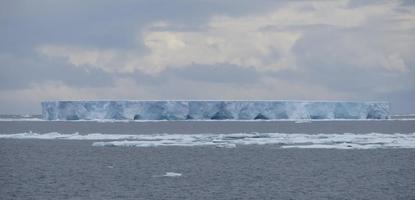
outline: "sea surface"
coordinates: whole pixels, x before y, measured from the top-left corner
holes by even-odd
[[[409,141],[411,134],[415,133],[415,120],[396,119],[392,120],[280,121],[184,121],[138,122],[54,121],[30,120],[0,120],[0,135],[10,138],[0,137],[0,199],[399,199],[406,200],[415,199],[415,149],[411,145],[394,147],[386,146],[382,142],[368,143],[364,138],[372,140],[375,134],[397,136],[390,142]],[[358,137],[356,141],[371,146],[367,149],[353,148],[338,149],[336,141],[320,148],[308,148],[309,142],[301,143],[303,148],[283,148],[285,144],[275,143],[255,143],[255,141],[268,141],[267,135],[274,140],[277,133],[309,135],[321,139],[330,138],[329,134],[346,135],[341,140]],[[237,145],[233,146],[203,145],[169,145],[177,140],[168,141],[162,145],[139,146],[93,145],[97,143],[128,136],[127,141],[152,142],[171,135],[183,137],[187,135],[198,137],[198,142],[217,142],[216,134],[223,135],[222,140]]]

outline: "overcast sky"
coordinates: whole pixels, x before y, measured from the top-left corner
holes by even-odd
[[[391,101],[393,113],[415,113],[415,1],[309,1],[241,0],[182,0],[114,1],[96,0],[41,1],[1,0],[0,5],[0,113],[40,113],[41,100],[66,99],[221,99],[332,100],[382,100]]]

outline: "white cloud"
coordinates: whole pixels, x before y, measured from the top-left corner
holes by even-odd
[[[394,71],[403,72],[408,72],[409,70],[405,63],[403,59],[399,54],[395,53],[395,54],[386,55],[388,56],[382,61],[382,66],[387,69]]]
[[[151,74],[156,74],[170,67],[179,67],[194,64],[201,64],[214,65],[220,63],[224,63],[236,65],[243,67],[253,67],[260,71],[288,69],[296,69],[298,65],[292,49],[296,42],[307,33],[306,29],[301,27],[315,25],[329,25],[341,28],[361,28],[370,24],[379,23],[380,29],[404,31],[415,27],[413,22],[414,14],[410,12],[397,12],[394,8],[398,6],[399,2],[389,2],[353,8],[348,7],[346,1],[337,1],[301,2],[291,2],[269,13],[239,17],[219,16],[214,17],[200,30],[175,30],[175,25],[165,21],[154,22],[139,34],[143,43],[148,50],[146,54],[140,54],[135,50],[118,50],[91,48],[86,48],[79,46],[56,45],[52,44],[39,47],[38,53],[52,57],[62,57],[75,66],[92,67],[98,67],[110,72],[128,73],[138,70]],[[377,64],[387,69],[405,72],[407,68],[399,52],[385,54],[383,50],[377,51],[373,47],[367,57],[359,56],[360,64],[367,65]],[[349,47],[358,48],[357,42],[365,38],[351,38],[338,49]],[[386,27],[385,20],[401,20],[392,27]],[[310,51],[318,50],[318,46],[314,47],[308,47]],[[363,49],[356,49],[356,51],[369,50],[364,46]],[[293,25],[301,28],[292,29]],[[370,37],[365,34],[361,37]],[[370,55],[378,55],[374,57]]]
[[[86,48],[75,46],[49,45],[45,45],[38,48],[37,50],[40,54],[45,55],[52,57],[61,57],[66,58],[68,62],[74,65],[79,67],[83,65],[90,67],[102,68],[107,71],[112,71],[116,65],[112,65],[115,60],[117,56],[117,52],[113,50],[102,50],[95,48]]]

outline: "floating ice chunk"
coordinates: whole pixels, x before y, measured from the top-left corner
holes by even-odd
[[[26,132],[28,133],[6,134],[0,134],[0,139],[54,139],[75,140],[109,140],[130,139],[136,139],[145,138],[145,136],[135,135],[128,135],[106,134],[94,133],[82,135],[78,133],[68,134],[63,134],[56,132],[47,133],[41,134],[30,132]]]
[[[183,175],[180,173],[171,172],[167,172],[162,176],[167,177],[179,177]]]

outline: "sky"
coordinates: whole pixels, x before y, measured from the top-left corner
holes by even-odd
[[[100,99],[163,100],[167,99],[252,100],[326,100],[359,101],[390,101],[393,113],[415,113],[415,1],[371,0],[330,1],[220,0],[111,0],[58,0],[0,0],[0,113],[41,113],[40,102],[44,100],[95,100]]]

